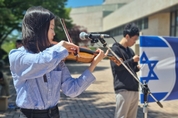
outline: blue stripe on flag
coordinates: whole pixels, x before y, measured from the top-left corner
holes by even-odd
[[[168,47],[166,43],[161,39],[159,38],[161,37],[155,36],[140,36],[140,47]]]

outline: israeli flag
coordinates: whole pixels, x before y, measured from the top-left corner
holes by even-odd
[[[149,89],[153,96],[159,101],[171,100],[178,99],[178,38],[176,37],[171,37],[151,36],[140,36],[140,62],[141,66],[140,77],[140,81],[143,83],[147,83]],[[153,98],[149,95],[148,100],[150,102],[155,102]],[[141,101],[142,104],[143,102],[143,93],[140,93]]]

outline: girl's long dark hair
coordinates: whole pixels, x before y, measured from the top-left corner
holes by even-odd
[[[48,10],[40,6],[35,6],[37,7],[32,7],[27,10],[25,15],[23,19],[22,26],[22,36],[23,46],[29,51],[34,52],[32,53],[37,53],[44,50],[51,45],[48,39],[48,31],[50,23],[51,20],[55,18],[54,14]]]

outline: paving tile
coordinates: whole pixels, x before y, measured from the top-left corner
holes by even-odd
[[[96,81],[91,85],[87,88],[87,90],[77,97],[75,98],[70,98],[61,93],[61,99],[59,103],[59,107],[58,107],[60,112],[61,118],[114,118],[115,102],[115,95],[113,89],[113,81],[109,60],[102,60],[98,65],[93,73],[96,78]],[[160,102],[163,104],[163,108],[161,108],[155,103],[149,103],[147,108],[148,112],[147,113],[147,118],[178,118],[178,100],[174,100],[170,101],[166,101]],[[79,76],[81,72],[85,70],[89,64],[70,63],[66,63],[73,77],[77,77]],[[12,108],[14,109],[9,109],[6,111],[0,111],[0,118],[19,118],[19,109],[16,109]],[[144,118],[142,104],[138,103],[138,107],[137,118]],[[8,99],[9,103],[15,103],[15,99],[16,95],[12,84],[11,86],[11,92],[12,96]]]

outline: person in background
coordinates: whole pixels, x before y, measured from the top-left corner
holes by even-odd
[[[110,61],[111,67],[112,72],[114,80],[114,88],[116,96],[116,102],[115,117],[113,118],[135,118],[137,117],[137,113],[139,96],[138,90],[139,88],[139,84],[138,82],[129,72],[121,63],[121,65],[117,65],[114,61]],[[134,51],[129,47],[133,46],[135,44],[139,37],[139,30],[137,26],[133,23],[130,23],[126,25],[123,32],[123,37],[119,43],[114,43],[111,49],[112,49],[117,56],[123,60],[123,62],[132,72],[135,76],[137,76],[136,71],[137,73],[140,69],[139,64],[138,66],[139,56],[137,55],[135,55]]]
[[[1,70],[0,72],[0,83],[1,87],[2,87],[0,92],[0,96],[9,96],[10,95],[9,90],[9,86],[7,78],[6,74],[5,76]]]
[[[0,84],[1,88],[0,92],[0,96],[10,96],[9,85],[8,77],[7,76],[4,72],[3,70],[4,68],[4,63],[1,59],[0,61]]]
[[[22,40],[18,39],[17,41],[16,39],[16,48],[18,48],[22,46]]]
[[[59,118],[58,102],[60,98],[60,89],[66,95],[71,97],[75,97],[81,94],[91,83],[95,81],[95,77],[92,73],[99,62],[106,56],[103,51],[99,49],[97,50],[98,54],[93,60],[87,69],[77,78],[73,78],[65,64],[62,60],[68,56],[69,52],[79,53],[79,47],[70,42],[62,41],[56,44],[53,40],[55,33],[54,29],[55,27],[55,17],[53,13],[46,9],[40,6],[33,6],[27,10],[23,19],[22,26],[22,39],[23,45],[21,48],[10,50],[9,56],[10,68],[17,94],[16,103],[21,111],[20,117],[35,118]]]

